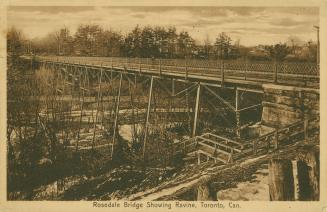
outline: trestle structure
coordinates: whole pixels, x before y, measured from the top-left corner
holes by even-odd
[[[251,74],[246,74],[244,79],[238,76],[233,78],[229,69],[225,69],[232,66],[225,62],[217,63],[220,71],[220,75],[213,72],[203,73],[196,72],[193,67],[185,63],[183,71],[178,67],[169,65],[167,61],[159,61],[159,63],[151,63],[149,59],[136,61],[111,59],[102,61],[86,58],[84,63],[75,58],[40,58],[35,61],[39,66],[39,72],[48,88],[37,100],[46,102],[46,106],[40,115],[45,127],[55,128],[52,138],[54,143],[58,141],[63,143],[67,149],[78,151],[85,150],[108,149],[111,159],[115,157],[116,148],[120,138],[120,127],[126,125],[131,127],[132,143],[141,146],[141,154],[146,161],[149,155],[147,151],[156,151],[157,155],[163,154],[158,149],[162,141],[168,141],[174,146],[182,144],[186,147],[186,140],[192,141],[190,145],[200,145],[203,149],[198,151],[206,154],[212,150],[212,154],[208,158],[228,162],[233,161],[234,157],[230,156],[238,153],[244,147],[241,143],[242,129],[250,124],[260,120],[262,107],[261,100],[263,92],[260,81],[251,81]],[[218,129],[223,127],[232,129],[233,142],[226,140]],[[214,156],[218,152],[227,155],[228,159]],[[246,73],[250,72],[250,64],[246,64]],[[256,151],[256,143],[253,143],[253,151]],[[228,146],[229,144],[243,147]]]
[[[55,122],[62,123],[61,133],[57,135],[60,141],[65,142],[69,141],[66,146],[68,149],[83,150],[109,147],[111,157],[113,157],[116,144],[119,137],[119,125],[128,124],[132,126],[133,141],[137,141],[142,143],[143,158],[146,158],[149,139],[154,140],[156,139],[148,134],[154,134],[159,122],[163,128],[171,128],[177,121],[183,132],[181,134],[185,137],[194,137],[203,131],[202,122],[212,115],[212,111],[221,111],[221,107],[230,110],[236,118],[235,127],[239,133],[240,124],[239,93],[246,91],[244,90],[226,88],[230,92],[235,92],[235,104],[231,99],[227,100],[220,95],[221,91],[220,85],[203,82],[197,82],[151,75],[145,75],[139,72],[133,73],[123,70],[116,70],[111,67],[94,67],[84,64],[59,63],[48,61],[42,61],[41,72],[50,72],[54,83],[47,85],[56,91],[51,94],[44,93],[45,98],[38,98],[46,102],[47,108],[43,115],[47,117],[48,123]],[[173,140],[175,132],[166,129],[165,133],[170,135]],[[135,138],[139,132],[140,139]],[[61,107],[54,107],[57,103]]]

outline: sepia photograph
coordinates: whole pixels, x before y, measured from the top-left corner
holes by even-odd
[[[6,120],[6,201],[90,201],[93,207],[113,207],[118,204],[125,208],[199,208],[241,208],[239,201],[320,201],[320,57],[320,8],[316,6],[294,6],[84,6],[6,6],[7,25],[6,36],[6,118],[0,117]]]

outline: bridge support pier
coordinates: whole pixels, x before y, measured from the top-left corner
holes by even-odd
[[[197,92],[196,98],[195,113],[193,127],[192,137],[195,137],[196,136],[197,124],[198,115],[199,109],[200,93],[201,93],[201,85],[199,84],[198,83]]]
[[[289,124],[300,120],[304,118],[319,116],[319,98],[320,94],[318,89],[306,88],[292,86],[269,84],[263,84],[264,96],[262,104],[263,108],[262,115],[262,123],[267,126],[280,128]]]

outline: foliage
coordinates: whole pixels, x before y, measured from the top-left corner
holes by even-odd
[[[12,27],[7,33],[7,51],[9,55],[14,56],[18,56],[23,54],[24,46],[24,38],[21,31],[17,30],[16,28]]]
[[[267,46],[267,51],[268,49],[271,58],[277,61],[283,61],[285,58],[290,52],[290,51],[289,47],[285,44],[283,44],[279,43],[271,46]]]
[[[187,31],[180,31],[179,33],[175,27],[171,27],[147,26],[143,27],[137,26],[129,32],[124,35],[120,32],[111,29],[107,30],[98,25],[90,24],[78,26],[76,33],[72,35],[68,28],[64,27],[47,35],[41,39],[35,39],[31,40],[31,48],[35,54],[56,55],[94,56],[115,57],[132,57],[155,58],[188,58],[211,59],[230,59],[247,58],[253,60],[274,60],[281,61],[286,60],[301,61],[305,60],[316,61],[317,50],[316,45],[312,42],[305,43],[295,36],[289,36],[287,43],[281,43],[274,45],[259,45],[252,47],[247,47],[240,45],[239,39],[232,44],[232,38],[225,32],[219,33],[212,44],[208,36],[203,41],[201,45],[198,40],[197,43]],[[30,41],[25,40],[23,44],[14,42],[17,38],[21,37],[21,33],[14,29],[9,34],[8,45],[10,49],[17,48],[22,52],[28,45]]]
[[[222,32],[223,33],[220,33],[216,39],[215,43],[216,51],[216,56],[221,59],[225,59],[228,58],[229,55],[231,50],[231,39],[226,33]]]

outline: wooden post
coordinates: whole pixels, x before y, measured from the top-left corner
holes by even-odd
[[[199,152],[197,152],[197,160],[199,166],[201,163],[201,156]]]
[[[304,140],[307,141],[308,141],[308,119],[305,119],[303,125],[304,123]]]
[[[97,101],[96,112],[96,116],[94,120],[93,118],[93,131],[92,146],[92,150],[94,147],[95,137],[96,131],[96,127],[98,115],[99,107],[99,102],[101,98],[101,85],[102,81],[103,71],[104,70],[100,69],[100,74],[99,81],[98,90]]]
[[[245,64],[244,75],[244,79],[247,80],[247,76],[248,66],[248,59],[246,56]]]
[[[197,123],[199,108],[200,95],[201,91],[201,86],[202,85],[198,84],[197,91],[196,101],[195,110],[194,120],[193,127],[192,137],[195,137],[196,133]]]
[[[225,76],[224,69],[224,62],[222,58],[221,63],[221,88],[225,87],[224,86],[224,80]]]
[[[274,62],[274,71],[273,75],[274,73],[273,77],[274,81],[273,79],[274,83],[277,83],[278,81],[278,64],[276,59]]]
[[[229,160],[229,163],[233,163],[234,159],[233,158],[234,150],[232,147]]]
[[[122,83],[122,73],[120,73],[120,78],[118,91],[116,107],[115,114],[114,126],[113,139],[112,147],[111,158],[113,158],[113,153],[115,146],[114,148],[116,141],[118,126],[119,110],[120,103],[120,99]]]
[[[274,149],[277,150],[278,148],[278,131],[277,128],[274,134],[274,141],[273,139],[274,145]]]
[[[256,155],[257,153],[257,141],[255,138],[252,143],[253,145],[253,154]]]
[[[148,66],[150,66],[149,62],[149,58],[146,58],[147,62],[147,71],[150,71],[150,67]]]
[[[185,80],[189,79],[188,78],[188,71],[186,59],[185,60]]]
[[[292,168],[292,164],[290,160],[278,159],[271,159],[268,166],[269,172],[269,188],[270,200],[273,201],[290,201],[294,200],[294,181]]]
[[[150,117],[151,103],[152,98],[153,84],[154,80],[153,75],[151,78],[149,94],[148,101],[147,113],[146,120],[145,129],[145,133],[143,147],[143,159],[145,163],[146,160],[145,156],[146,148],[146,144],[148,137],[149,118]]]
[[[299,189],[299,200],[304,200],[311,201],[313,200],[318,201],[320,196],[319,187],[319,178],[320,173],[319,168],[319,153],[314,151],[315,150],[311,149],[305,155],[305,156],[304,160],[301,160],[297,162],[298,175]]]
[[[205,183],[198,186],[197,187],[197,201],[216,201],[217,199],[217,193],[214,188],[211,187],[209,183]]]
[[[83,78],[83,74],[82,77],[80,74],[80,79],[79,86],[83,86],[82,93],[82,100],[80,104],[80,116],[79,121],[78,132],[76,146],[76,152],[78,149],[79,142],[80,136],[80,132],[82,121],[83,116],[84,102],[85,92],[86,80],[86,76],[88,75],[84,74],[84,81],[81,79]],[[83,83],[82,85],[82,80],[83,82]],[[81,89],[80,87],[79,89]]]
[[[160,58],[159,61],[159,74],[161,78],[162,73],[161,60]]]
[[[236,110],[236,134],[239,139],[241,136],[241,130],[240,127],[241,129],[240,122],[240,111]]]
[[[235,93],[235,105],[236,121],[236,133],[238,138],[240,138],[241,134],[240,129],[240,118],[239,103],[239,91],[236,86]]]
[[[191,135],[192,123],[190,111],[189,102],[189,94],[188,90],[186,90],[185,94],[186,102],[186,108],[187,116],[188,120],[187,127],[189,130],[189,135]],[[185,85],[186,89],[187,89],[187,84],[185,84],[186,86]],[[181,109],[179,107],[179,113]]]
[[[172,77],[172,94],[174,97],[175,93],[175,81]]]

